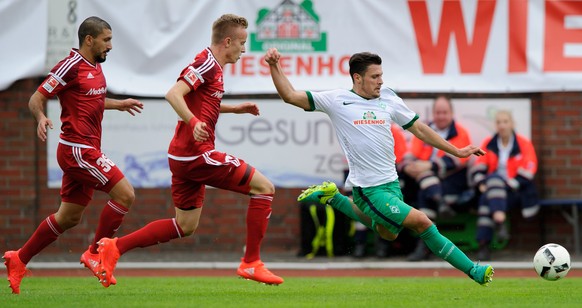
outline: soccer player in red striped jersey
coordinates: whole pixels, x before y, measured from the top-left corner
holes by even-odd
[[[248,23],[245,18],[231,14],[224,14],[213,23],[211,46],[201,51],[195,58],[193,63],[184,68],[174,86],[166,93],[166,98],[180,118],[177,124],[174,137],[169,147],[169,164],[172,175],[172,195],[176,213],[175,218],[157,220],[126,236],[112,239],[106,237],[100,241],[99,253],[102,273],[106,282],[110,281],[119,256],[134,248],[150,246],[193,234],[198,225],[202,209],[206,185],[250,195],[250,200],[246,218],[247,228],[246,249],[237,273],[240,277],[268,284],[280,285],[284,280],[267,270],[259,257],[260,245],[265,234],[271,212],[271,205],[275,189],[272,183],[257,170],[239,158],[216,150],[214,142],[215,138],[215,127],[220,112],[260,114],[255,103],[244,103],[236,105],[221,104],[223,93],[223,67],[229,63],[235,63],[245,51]]]
[[[91,199],[95,189],[108,193],[111,198],[102,211],[93,241],[81,257],[81,262],[96,276],[98,262],[97,241],[103,237],[112,236],[119,227],[124,217],[134,200],[134,189],[116,165],[101,152],[101,124],[105,108],[129,112],[132,116],[143,108],[142,103],[134,99],[117,100],[106,98],[107,87],[100,63],[105,61],[108,53],[112,48],[112,27],[105,21],[97,17],[89,17],[81,23],[78,32],[80,49],[73,48],[68,56],[57,64],[29,100],[29,109],[38,122],[37,133],[39,139],[47,141],[47,127],[53,129],[53,122],[44,114],[44,107],[49,99],[57,95],[61,106],[61,131],[57,154],[57,160],[63,172],[61,192],[61,203],[58,211],[44,219],[26,243],[18,250],[5,252],[4,256],[9,282],[13,293],[20,294],[20,283],[26,272],[26,264],[38,253],[53,242],[65,231],[77,225]],[[111,283],[116,283],[113,277]]]

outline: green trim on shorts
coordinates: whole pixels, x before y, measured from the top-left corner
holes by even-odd
[[[384,225],[392,234],[397,234],[401,232],[403,228],[402,223],[411,211],[412,207],[407,204],[403,201],[403,197],[398,180],[372,187],[353,187],[353,201],[364,214],[368,216],[377,224]]]

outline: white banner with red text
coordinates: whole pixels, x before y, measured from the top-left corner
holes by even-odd
[[[209,45],[212,22],[223,13],[233,13],[245,16],[249,22],[246,51],[237,63],[225,65],[225,94],[274,93],[268,67],[262,59],[268,47],[277,47],[283,55],[281,65],[297,89],[320,90],[351,86],[347,61],[354,52],[369,51],[379,54],[383,58],[384,83],[399,92],[529,92],[582,90],[582,1],[538,0],[376,0],[354,1],[319,0],[230,0],[190,1],[126,0],[112,5],[112,1],[88,0],[79,4],[79,16],[98,15],[111,22],[114,35],[113,48],[105,65],[110,90],[116,93],[162,97],[176,80],[182,68],[189,64],[198,52]]]
[[[45,75],[44,62],[49,69],[73,47],[78,47],[75,30],[86,17],[96,15],[108,21],[113,29],[113,49],[104,65],[110,92],[151,97],[162,97],[175,81],[181,70],[193,60],[195,54],[210,44],[212,22],[223,13],[233,13],[245,16],[249,22],[246,51],[237,63],[225,65],[225,94],[275,93],[267,66],[262,59],[266,49],[276,46],[282,53],[281,65],[297,89],[319,90],[351,86],[348,67],[349,56],[356,52],[371,51],[383,57],[384,83],[400,92],[480,92],[489,93],[563,91],[582,91],[582,1],[558,0],[375,0],[349,1],[323,0],[171,0],[136,0],[114,1],[90,0],[6,0],[0,2],[0,22],[4,30],[0,35],[0,68],[0,90],[5,89],[17,79]]]

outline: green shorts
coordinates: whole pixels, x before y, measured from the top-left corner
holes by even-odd
[[[363,187],[353,187],[353,200],[356,205],[363,213],[371,218],[375,224],[379,224],[385,226],[391,233],[398,234],[403,228],[402,224],[404,220],[408,215],[412,208],[403,201],[403,197],[398,180],[377,186],[362,188]]]

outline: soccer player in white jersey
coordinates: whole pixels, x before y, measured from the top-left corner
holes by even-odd
[[[465,273],[479,284],[487,285],[492,281],[493,269],[490,265],[481,265],[473,262],[447,238],[440,234],[436,227],[426,215],[403,202],[395,167],[394,140],[390,130],[391,123],[395,123],[408,130],[421,140],[456,157],[480,156],[486,153],[478,147],[470,144],[463,148],[458,148],[450,144],[424,123],[418,121],[418,115],[408,108],[397,94],[387,87],[383,87],[381,59],[378,55],[366,52],[354,54],[349,60],[349,70],[353,83],[352,90],[340,89],[320,92],[296,91],[285,75],[279,63],[281,55],[275,48],[267,50],[265,60],[269,65],[272,78],[278,93],[285,102],[308,111],[320,111],[327,114],[334,125],[338,139],[348,161],[349,171],[345,184],[353,187],[354,207],[347,197],[340,194],[335,184],[328,182],[310,187],[299,196],[299,200],[313,199],[329,204],[352,218],[363,223],[380,234],[385,239],[394,240],[403,228],[407,228],[419,234],[433,253]]]

